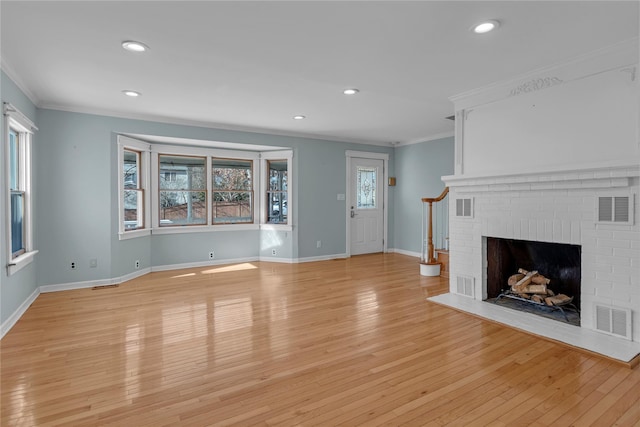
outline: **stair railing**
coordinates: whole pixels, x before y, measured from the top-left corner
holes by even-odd
[[[421,263],[432,265],[438,264],[435,258],[435,253],[433,241],[433,204],[442,201],[447,195],[449,191],[449,187],[445,187],[441,194],[435,198],[422,198],[421,200],[423,204],[422,215],[422,244]],[[426,251],[425,251],[424,226],[425,228],[425,215],[428,215],[427,228]],[[425,214],[425,204],[428,206]]]

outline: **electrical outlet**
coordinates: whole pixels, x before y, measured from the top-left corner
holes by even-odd
[[[276,256],[277,254],[277,253],[276,249],[272,249],[272,256]]]
[[[140,261],[138,260],[136,260],[134,265],[135,267],[135,269],[139,269],[140,267]]]
[[[321,240],[318,240],[317,243],[317,248],[321,248]]]
[[[90,259],[89,262],[89,267],[92,268],[97,268],[97,259],[93,258],[95,259]]]
[[[212,251],[210,252],[209,253],[209,259],[214,259],[215,257],[215,255],[213,251]]]
[[[73,270],[77,269],[77,263],[72,261],[70,264],[70,268]]]

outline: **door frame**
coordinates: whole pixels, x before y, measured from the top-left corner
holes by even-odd
[[[388,184],[387,186],[389,172],[388,168],[389,160],[389,153],[383,153],[358,151],[350,150],[346,150],[346,192],[345,196],[346,240],[346,256],[351,257],[351,246],[350,203],[352,194],[351,185],[351,162],[352,158],[358,158],[383,160],[383,211],[383,253],[388,253],[388,247]]]

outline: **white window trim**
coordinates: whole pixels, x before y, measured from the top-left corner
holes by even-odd
[[[31,120],[9,103],[4,103],[5,126],[4,139],[5,160],[6,204],[6,225],[7,275],[13,275],[31,263],[38,252],[33,246],[32,190],[32,140],[33,132],[38,130]],[[20,169],[20,186],[25,192],[24,222],[25,234],[24,239],[26,252],[12,259],[11,238],[11,193],[8,189],[10,178],[10,169],[9,138],[10,129],[18,130],[21,168]]]
[[[292,201],[293,186],[294,181],[292,172],[293,150],[282,150],[278,151],[261,152],[260,155],[261,160],[260,165],[263,172],[260,181],[260,202],[261,206],[267,206],[267,197],[266,195],[268,187],[268,168],[267,164],[269,160],[287,160],[287,172],[288,176],[287,185],[287,224],[273,224],[267,222],[266,208],[259,211],[259,221],[261,230],[269,230],[292,231],[292,227],[295,210]]]
[[[118,232],[119,240],[124,240],[151,235],[151,211],[150,207],[151,201],[151,197],[149,189],[149,170],[151,145],[142,141],[136,140],[126,136],[118,135],[117,141],[118,147],[118,206],[119,230]],[[124,173],[123,166],[125,149],[134,150],[140,152],[140,162],[138,174],[141,187],[144,191],[144,229],[125,231],[124,216]]]

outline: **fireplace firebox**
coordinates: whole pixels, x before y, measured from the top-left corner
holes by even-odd
[[[579,310],[580,306],[581,280],[581,247],[577,245],[521,240],[487,237],[487,298],[490,300],[509,290],[510,286],[508,282],[510,276],[514,275],[520,269],[528,271],[537,271],[550,280],[548,287],[558,294],[563,294],[573,298],[572,302]]]

